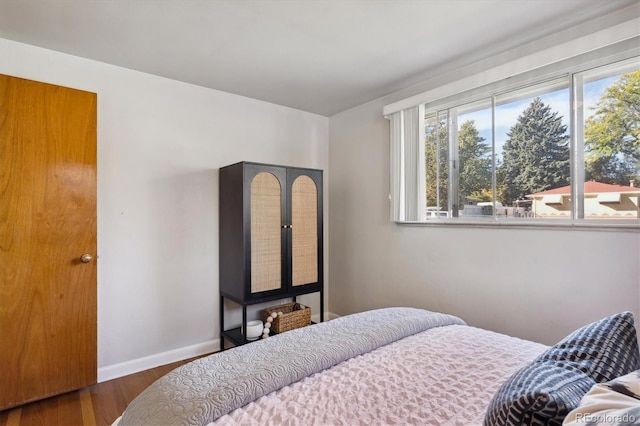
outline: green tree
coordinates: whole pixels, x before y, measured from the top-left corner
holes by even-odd
[[[425,141],[425,162],[426,184],[426,198],[427,206],[438,206],[445,210],[448,208],[448,141],[447,120],[439,120],[427,126]]]
[[[634,180],[640,185],[640,69],[623,75],[614,83],[605,90],[595,107],[595,112],[585,123],[585,149],[586,179],[615,184],[628,185],[630,180]]]
[[[569,137],[566,132],[567,126],[562,124],[561,117],[548,106],[544,104],[540,98],[535,98],[518,118],[516,123],[507,134],[508,138],[503,147],[503,158],[500,172],[502,183],[504,187],[502,203],[510,204],[519,199],[523,199],[526,195],[562,186],[569,185],[570,167]]]
[[[458,154],[460,166],[459,183],[459,206],[463,206],[466,197],[477,198],[481,197],[485,199],[486,191],[490,193],[492,184],[491,183],[492,174],[491,167],[491,147],[485,143],[485,139],[480,136],[473,120],[468,120],[463,123],[458,132]]]
[[[491,148],[485,143],[485,139],[481,137],[472,120],[463,122],[458,132],[459,184],[459,205],[463,206],[465,197],[485,199],[491,191]],[[426,191],[427,206],[438,206],[445,210],[448,208],[448,187],[449,173],[448,162],[449,158],[447,120],[440,120],[427,126],[425,141],[425,151]]]

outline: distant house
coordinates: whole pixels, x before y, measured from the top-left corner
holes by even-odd
[[[635,219],[640,218],[640,187],[615,185],[592,181],[584,183],[584,218],[613,219]],[[526,196],[532,200],[531,212],[533,217],[542,218],[566,218],[571,216],[571,186],[564,186]]]

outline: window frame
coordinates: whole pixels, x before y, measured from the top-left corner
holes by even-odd
[[[515,76],[490,83],[482,86],[419,104],[422,113],[435,115],[437,123],[440,114],[446,112],[448,116],[451,110],[467,104],[491,99],[491,139],[490,143],[492,168],[493,214],[486,217],[468,219],[457,217],[436,218],[427,220],[415,221],[400,220],[392,215],[392,221],[401,224],[419,225],[491,226],[498,226],[507,228],[596,229],[610,230],[615,229],[640,231],[640,219],[609,219],[605,221],[596,219],[584,219],[584,185],[585,177],[584,146],[584,107],[580,104],[582,91],[577,89],[581,76],[591,70],[619,64],[640,64],[640,51],[637,41],[640,37],[634,38],[572,57],[563,61],[533,69]],[[571,212],[567,219],[500,219],[496,214],[496,136],[495,119],[496,97],[502,95],[553,81],[562,81],[569,94],[569,114],[567,126],[569,135],[570,158]],[[452,184],[456,184],[449,175],[447,208],[452,211]],[[458,142],[448,148],[457,151]],[[454,165],[449,157],[448,162],[450,168]],[[390,194],[391,203],[393,208],[394,198]],[[457,185],[453,190],[456,194],[458,189]]]

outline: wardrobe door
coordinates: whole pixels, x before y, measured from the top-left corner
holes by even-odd
[[[260,172],[253,179],[251,183],[251,211],[250,215],[251,219],[250,225],[251,233],[251,277],[250,288],[252,294],[280,289],[282,285],[282,252],[283,248],[281,242],[281,189],[279,180],[272,174],[267,172]]]
[[[322,173],[315,170],[291,169],[288,174],[288,179],[290,203],[290,245],[291,288],[299,288],[305,286],[315,285],[322,282],[322,205],[321,201],[322,189]]]
[[[286,176],[285,169],[252,165],[247,165],[246,169],[249,185],[249,203],[248,236],[250,251],[248,258],[250,271],[249,278],[249,297],[254,298],[285,291],[285,244],[283,223],[285,203],[284,182]]]
[[[95,383],[97,374],[96,257],[96,94],[8,76],[0,75],[0,345],[0,410]]]

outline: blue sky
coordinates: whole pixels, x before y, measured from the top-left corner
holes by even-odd
[[[496,153],[500,159],[502,148],[508,137],[507,133],[516,122],[518,117],[530,104],[535,97],[540,97],[545,104],[551,107],[552,111],[557,111],[562,118],[563,124],[569,126],[569,91],[568,88],[546,93],[536,94],[521,100],[504,104],[496,107]],[[605,89],[619,77],[615,76],[598,80],[585,84],[584,88],[585,110],[585,119],[593,113],[592,107],[596,104]],[[481,137],[485,138],[486,143],[491,144],[491,114],[490,107],[465,114],[461,114],[459,118],[459,125],[468,120],[474,120]]]

